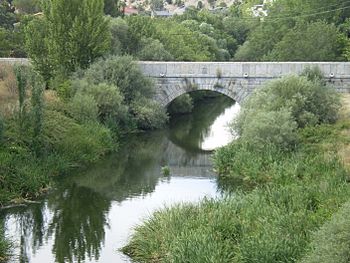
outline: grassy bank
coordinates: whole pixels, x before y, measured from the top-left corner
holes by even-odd
[[[313,80],[301,77],[289,77],[273,83],[251,98],[235,126],[240,132],[240,139],[217,152],[214,159],[216,169],[220,176],[221,185],[228,188],[232,181],[241,183],[234,192],[219,200],[204,200],[197,204],[182,204],[156,212],[151,218],[136,228],[128,245],[122,250],[138,262],[270,262],[296,262],[302,259],[314,245],[314,233],[328,221],[350,197],[349,174],[341,154],[346,151],[350,141],[349,131],[350,127],[349,118],[340,113],[340,118],[335,124],[338,108],[338,100],[333,92],[318,80]],[[262,112],[254,112],[254,107]],[[334,116],[327,115],[330,111]],[[317,100],[313,99],[317,93]]]
[[[347,183],[348,175],[341,162],[333,150],[322,150],[324,141],[319,143],[307,143],[306,147],[271,165],[268,172],[271,182],[265,184],[248,193],[238,192],[221,200],[206,200],[198,204],[186,204],[156,212],[152,217],[141,226],[137,227],[129,244],[123,250],[138,262],[266,262],[294,262],[302,257],[311,239],[311,232],[317,230],[350,197],[350,188]]]
[[[75,169],[97,161],[104,155],[117,150],[119,142],[124,134],[159,128],[166,122],[167,116],[163,108],[157,103],[153,101],[154,87],[151,80],[143,76],[137,65],[128,57],[112,57],[102,61],[98,61],[88,69],[68,78],[51,80],[48,90],[44,85],[43,81],[31,67],[0,65],[0,209],[4,206],[13,205],[37,198],[54,185],[54,179]],[[5,258],[8,251],[8,247],[4,237],[0,235],[0,258]],[[110,75],[103,74],[107,71]]]

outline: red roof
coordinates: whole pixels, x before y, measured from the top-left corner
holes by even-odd
[[[138,14],[138,10],[134,8],[129,6],[130,7],[125,7],[124,10],[124,14],[127,15]]]

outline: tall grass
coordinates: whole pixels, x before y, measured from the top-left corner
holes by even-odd
[[[312,238],[311,233],[321,227],[350,197],[349,175],[338,155],[339,146],[349,141],[349,136],[344,131],[348,129],[350,121],[346,120],[334,125],[329,125],[335,121],[339,107],[337,95],[317,79],[309,80],[305,77],[292,76],[273,82],[253,95],[245,105],[236,125],[239,130],[240,138],[229,146],[219,149],[214,156],[214,166],[220,177],[220,186],[239,180],[242,184],[241,190],[218,200],[204,200],[196,204],[184,204],[158,211],[142,225],[137,227],[128,245],[123,248],[124,252],[139,262],[183,262],[220,263],[224,262],[247,263],[291,263],[301,259],[306,252]]]
[[[205,200],[197,204],[184,204],[158,211],[148,221],[136,228],[129,244],[122,250],[138,262],[257,262],[294,262],[302,257],[310,241],[310,233],[319,227],[349,198],[350,190],[347,181],[347,173],[338,159],[335,155],[325,157],[322,151],[305,149],[286,158],[272,164],[269,171],[272,181],[265,184],[248,193],[239,192],[220,200]]]
[[[6,240],[3,234],[3,230],[1,226],[0,229],[0,262],[6,262],[10,255],[11,244]]]
[[[332,262],[341,263],[345,263],[349,262],[350,256],[350,223],[349,219],[350,207],[350,202],[346,202],[340,210],[340,211],[333,216],[330,221],[325,224],[320,230],[315,233],[312,239],[310,251],[308,253],[299,263],[327,263]]]

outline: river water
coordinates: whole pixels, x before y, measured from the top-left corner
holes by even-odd
[[[60,180],[55,189],[36,204],[9,209],[0,213],[5,226],[6,234],[16,243],[15,256],[11,262],[51,263],[56,262],[92,262],[107,263],[132,262],[118,250],[125,245],[132,232],[133,227],[139,224],[156,210],[180,202],[195,202],[204,197],[216,197],[220,195],[215,175],[212,171],[211,150],[226,144],[233,139],[226,125],[239,110],[239,106],[223,96],[203,101],[198,104],[191,115],[174,118],[166,130],[130,137],[118,153],[78,173],[74,173]],[[160,169],[165,166],[170,167],[170,176],[163,176]]]

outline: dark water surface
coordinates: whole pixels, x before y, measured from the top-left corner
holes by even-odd
[[[151,215],[153,211],[178,202],[195,202],[206,196],[215,197],[220,195],[212,168],[210,150],[223,145],[232,139],[225,125],[240,108],[228,99],[220,97],[204,101],[197,105],[193,114],[176,118],[171,121],[169,129],[128,138],[118,153],[81,172],[73,174],[61,180],[53,191],[37,204],[1,211],[1,216],[5,225],[6,233],[17,245],[13,262],[31,262],[35,263],[66,262],[131,262],[128,258],[117,250],[126,243],[132,232],[132,228]],[[169,166],[171,175],[165,178],[161,172],[162,166]]]

